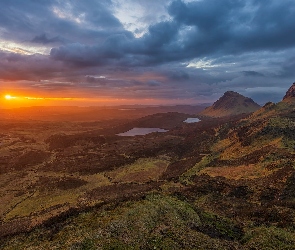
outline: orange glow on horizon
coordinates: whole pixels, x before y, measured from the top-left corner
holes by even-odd
[[[77,106],[81,107],[100,106],[109,106],[132,105],[167,105],[188,104],[192,104],[192,100],[188,99],[187,100],[175,99],[170,99],[144,98],[119,98],[115,96],[89,97],[43,97],[31,95],[27,93],[25,94],[10,93],[9,95],[6,91],[0,98],[0,109],[5,108],[3,109],[19,108],[23,107],[44,106]]]
[[[7,94],[3,97],[7,100],[12,100],[17,99],[17,101],[26,100],[70,100],[81,99],[85,99],[83,98],[77,98],[61,97],[39,97],[23,96],[13,96],[9,94]]]
[[[69,101],[79,102],[83,102],[84,98],[79,98],[59,97],[46,97],[30,96],[26,96],[14,94],[4,94],[2,99],[1,97],[0,100],[0,108],[16,108],[20,107],[37,106],[53,106],[58,105],[56,106],[63,105],[69,105]]]
[[[54,97],[46,97],[30,96],[15,94],[5,94],[0,100],[0,108],[18,108],[22,107],[41,106],[111,106],[115,105],[134,104],[138,103],[138,100],[132,99],[133,100],[127,99],[120,99],[112,97]]]

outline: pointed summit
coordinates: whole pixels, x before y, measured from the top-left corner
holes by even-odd
[[[236,92],[232,91],[228,91],[224,93],[224,95],[211,106],[205,109],[201,114],[205,116],[214,117],[221,117],[241,114],[246,113],[251,113],[259,109],[261,107],[250,98],[244,96]]]
[[[291,87],[290,87],[286,93],[286,94],[283,99],[283,101],[291,101],[289,100],[295,101],[295,83],[293,83]]]

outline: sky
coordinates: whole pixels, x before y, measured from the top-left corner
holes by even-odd
[[[190,104],[211,103],[215,101],[226,91],[231,90],[252,98],[258,103],[263,104],[268,101],[279,102],[295,80],[295,0],[289,0],[152,0],[148,1],[142,0],[20,0],[0,0],[0,91],[3,97],[0,105],[4,106],[12,103],[16,105],[72,105],[165,104]]]

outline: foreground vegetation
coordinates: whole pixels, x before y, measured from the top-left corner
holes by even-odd
[[[108,205],[69,218],[61,222],[35,229],[31,233],[12,238],[2,245],[2,249],[294,249],[295,241],[295,231],[290,229],[284,229],[272,226],[254,226],[250,223],[243,227],[233,220],[219,216],[211,212],[205,211],[185,200],[178,197],[151,193],[140,200]]]

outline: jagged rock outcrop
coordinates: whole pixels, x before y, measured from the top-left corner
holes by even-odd
[[[295,101],[295,83],[293,83],[291,87],[290,87],[286,93],[286,94],[283,99],[283,101],[288,101],[292,100]]]
[[[261,107],[250,98],[244,96],[236,92],[232,91],[228,91],[224,93],[224,95],[211,106],[207,108],[203,111],[202,110],[201,115],[212,117],[221,117],[241,114],[246,113],[251,113],[259,109]]]

